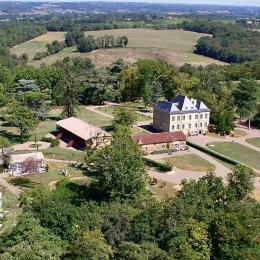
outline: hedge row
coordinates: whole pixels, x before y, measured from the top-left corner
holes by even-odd
[[[172,165],[167,163],[164,163],[143,157],[144,163],[148,166],[152,167],[156,167],[159,171],[163,172],[167,172],[172,170]]]
[[[202,146],[199,145],[190,141],[187,141],[187,144],[192,147],[197,149],[210,155],[218,159],[231,164],[234,165],[243,164],[231,158],[214,151],[206,147]]]

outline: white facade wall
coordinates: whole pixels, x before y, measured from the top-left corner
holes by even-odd
[[[210,116],[210,112],[205,112],[174,114],[170,114],[165,112],[158,109],[154,109],[153,123],[153,127],[157,130],[159,131],[166,132],[182,131],[187,135],[207,134],[209,122]]]
[[[210,116],[210,112],[203,112],[199,113],[188,113],[169,115],[170,119],[170,123],[169,130],[171,132],[182,130],[186,135],[190,135],[205,134],[208,130],[209,120]]]

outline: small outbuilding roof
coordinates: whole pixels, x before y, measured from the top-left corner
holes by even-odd
[[[90,139],[90,138],[104,136],[110,136],[109,134],[100,128],[97,127],[87,123],[79,119],[74,117],[70,117],[56,122],[56,124],[57,126],[62,128],[79,137],[86,141]]]
[[[26,159],[31,158],[36,159],[34,160],[40,161],[45,160],[44,156],[42,152],[34,152],[30,153],[20,154],[11,155],[10,158],[10,162],[13,163],[20,163],[25,161]]]
[[[169,132],[155,133],[146,135],[138,136],[134,137],[134,139],[137,143],[142,145],[155,144],[172,142],[179,141],[186,141],[186,137],[184,133],[181,131],[177,131],[173,132]]]

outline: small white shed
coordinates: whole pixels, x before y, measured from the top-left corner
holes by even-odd
[[[32,153],[10,155],[10,160],[9,171],[11,175],[15,176],[19,176],[31,174],[41,173],[45,173],[46,169],[46,166],[45,159],[42,152],[34,152]]]

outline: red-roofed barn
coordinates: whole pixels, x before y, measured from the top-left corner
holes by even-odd
[[[186,145],[186,138],[185,134],[181,131],[177,131],[173,132],[168,132],[156,133],[134,137],[134,139],[139,145],[143,151],[144,153],[149,154],[154,152],[155,151],[174,149],[177,150],[184,150]]]

